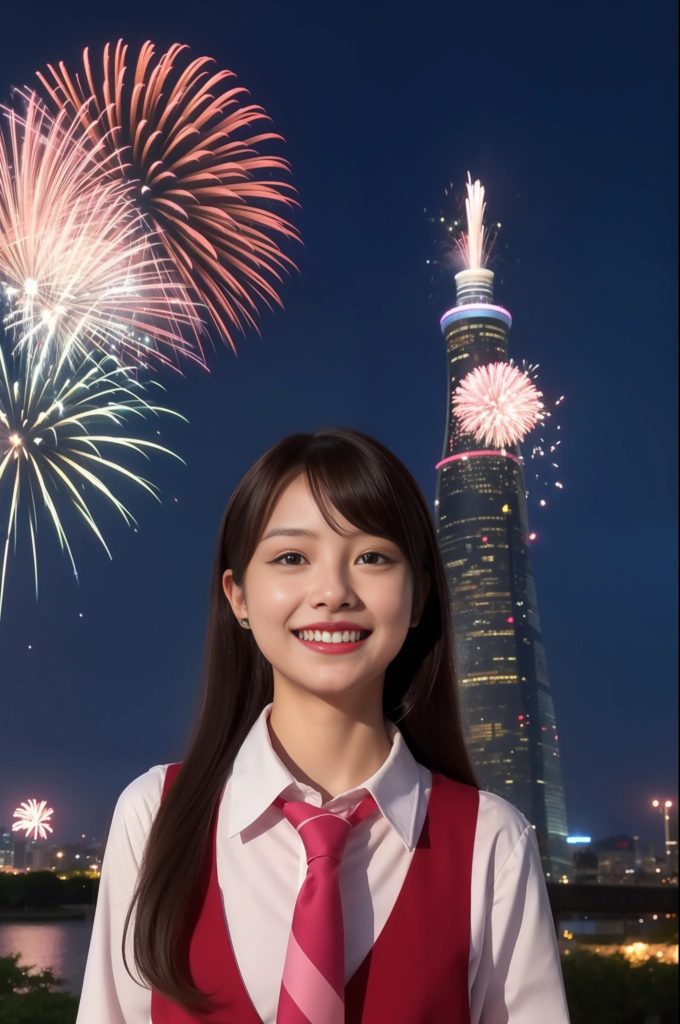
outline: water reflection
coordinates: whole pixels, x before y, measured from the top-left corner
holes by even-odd
[[[62,922],[37,923],[0,922],[0,956],[20,953],[20,964],[33,966],[40,970],[51,968],[55,975],[65,979],[65,989],[78,996],[81,991],[92,926],[92,921],[73,920]]]

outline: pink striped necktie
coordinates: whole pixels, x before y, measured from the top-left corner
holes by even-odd
[[[296,901],[284,968],[276,1019],[276,1024],[344,1024],[345,980],[343,916],[338,879],[340,864],[348,837],[353,826],[372,814],[378,808],[374,798],[368,793],[347,818],[302,801],[286,801],[280,796],[274,802],[300,834],[305,847],[308,869]]]

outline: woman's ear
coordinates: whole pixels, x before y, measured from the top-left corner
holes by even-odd
[[[222,580],[222,588],[236,618],[240,622],[243,617],[247,617],[247,610],[244,591],[243,588],[238,586],[234,579],[232,569],[228,569],[223,573]]]

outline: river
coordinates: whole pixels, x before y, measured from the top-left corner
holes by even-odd
[[[0,922],[0,957],[20,953],[20,965],[33,966],[41,970],[50,968],[55,975],[64,979],[64,988],[79,997],[81,991],[92,926],[91,920],[69,920],[43,923]]]

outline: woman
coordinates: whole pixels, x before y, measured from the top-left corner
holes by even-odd
[[[568,1018],[556,942],[533,826],[510,803],[478,788],[462,737],[454,674],[447,586],[429,510],[414,479],[399,460],[376,440],[355,430],[329,429],[286,437],[258,460],[236,488],[223,518],[212,580],[202,703],[182,765],[157,765],[131,783],[118,799],[109,835],[77,1024],[305,1024],[566,1024]]]

